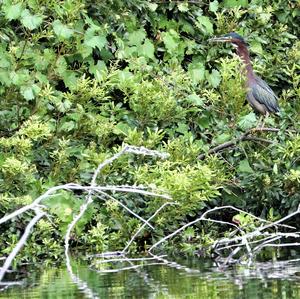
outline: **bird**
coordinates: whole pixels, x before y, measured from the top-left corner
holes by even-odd
[[[264,123],[269,114],[273,113],[277,114],[279,111],[278,98],[268,84],[261,78],[254,73],[251,62],[248,48],[249,46],[242,36],[235,32],[230,32],[230,33],[217,37],[209,39],[210,42],[226,42],[231,43],[236,50],[237,55],[241,58],[245,66],[243,72],[246,77],[247,99],[248,102],[255,112],[260,114],[265,118],[260,128],[264,128]],[[258,128],[261,118],[260,117],[257,126]]]

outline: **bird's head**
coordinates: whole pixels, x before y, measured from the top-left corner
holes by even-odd
[[[244,39],[243,37],[238,34],[234,32],[232,32],[221,36],[209,39],[210,42],[228,42],[232,44],[232,45],[236,47],[239,46],[248,46],[248,45]]]

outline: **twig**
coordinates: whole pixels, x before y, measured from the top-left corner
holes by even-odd
[[[96,196],[102,199],[105,197],[107,197],[112,200],[116,202],[126,210],[134,216],[143,222],[144,222],[144,224],[149,226],[152,230],[153,229],[155,228],[146,220],[140,216],[130,209],[125,205],[121,202],[117,200],[117,199],[102,191],[100,191],[98,192],[104,196],[102,197],[99,196]]]
[[[259,251],[268,244],[272,242],[274,242],[281,239],[281,236],[276,236],[274,237],[273,237],[269,239],[262,242],[261,243],[263,244],[260,244],[254,248],[253,247],[253,252],[257,252]]]
[[[87,255],[87,258],[91,258],[95,257],[100,258],[107,258],[118,257],[120,256],[124,257],[123,253],[120,251],[114,251],[110,252],[103,252],[103,253]]]
[[[284,243],[280,244],[272,243],[265,244],[261,247],[287,247],[294,246],[292,247],[300,246],[300,243],[298,242],[294,242],[296,243]]]
[[[226,224],[234,227],[241,232],[241,228],[236,225],[232,223],[219,220],[212,219],[210,218],[206,218],[207,215],[214,212],[221,210],[228,209],[232,209],[241,213],[247,214],[255,219],[265,222],[269,223],[269,225],[274,226],[280,223],[278,220],[276,223],[271,223],[268,221],[253,215],[252,214],[232,206],[223,206],[219,207],[216,207],[207,211],[203,213],[201,217],[194,220],[184,225],[172,233],[166,236],[151,246],[148,252],[150,252],[156,247],[170,238],[174,236],[183,230],[192,225],[200,221],[204,220],[213,222],[217,223]],[[243,237],[237,237],[238,241],[239,240],[243,239]],[[219,243],[220,241],[219,240],[214,243]],[[229,240],[224,238],[223,240]]]
[[[232,223],[216,220],[211,219],[207,219],[205,218],[207,214],[213,212],[217,210],[223,209],[226,207],[216,207],[203,213],[201,217],[194,220],[184,225],[170,234],[166,236],[157,242],[149,248],[148,252],[151,253],[152,250],[156,247],[170,238],[174,236],[183,230],[192,225],[200,221],[205,220],[206,220],[219,223],[227,224],[233,226],[239,230],[240,228],[236,225]],[[229,207],[228,205],[227,207]]]
[[[182,3],[197,4],[201,4],[204,2],[201,0],[185,0],[187,1],[181,0],[182,1],[178,0],[157,0],[152,3],[163,4],[168,4],[175,3],[179,4]]]
[[[143,224],[136,232],[131,239],[127,244],[125,247],[122,251],[123,254],[126,253],[127,250],[138,235],[145,227],[146,224]],[[149,219],[148,217],[148,222],[154,218],[166,205],[171,205],[176,204],[171,202],[167,202],[163,204]]]
[[[6,281],[4,282],[0,282],[0,286],[4,286],[6,287],[18,285],[19,286],[24,284],[24,281]],[[0,289],[0,293],[1,291],[3,289]]]
[[[121,262],[138,261],[145,261],[158,259],[155,257],[148,257],[136,258],[132,258],[122,257],[124,258],[119,258],[113,259],[101,260],[94,263],[98,264],[102,264],[112,262]],[[160,257],[164,257],[167,255],[160,255],[162,256],[158,256]]]
[[[110,269],[96,270],[97,273],[115,273],[127,270],[135,269],[140,268],[145,266],[158,265],[164,265],[166,264],[162,262],[160,263],[156,262],[156,263],[143,264],[137,265],[133,265],[126,267],[114,269]]]
[[[262,138],[251,136],[247,136],[242,140],[245,141],[251,141],[258,142],[262,142],[270,144],[273,144],[274,142],[270,140]]]
[[[51,188],[41,196],[36,199],[35,201],[30,204],[23,207],[0,219],[0,224],[12,219],[17,216],[20,215],[29,210],[34,210],[39,204],[42,200],[47,198],[52,195],[51,194],[56,192],[58,190],[63,190],[61,189],[69,190],[70,187],[74,185],[75,184],[67,184],[63,185],[57,186]]]
[[[177,263],[178,262],[170,261],[169,261],[161,256],[156,255],[151,252],[149,252],[150,255],[158,260],[162,261],[164,264],[170,267],[178,269],[181,269],[187,272],[188,273],[199,273],[201,272],[197,269],[192,269]]]

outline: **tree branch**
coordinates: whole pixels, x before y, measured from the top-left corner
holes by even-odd
[[[228,148],[235,146],[238,142],[247,141],[262,142],[267,143],[272,145],[273,141],[266,139],[253,136],[251,134],[258,132],[264,132],[262,131],[273,132],[279,132],[279,129],[275,128],[256,128],[246,131],[245,133],[238,137],[210,149],[207,153],[199,155],[197,159],[202,160],[207,156],[205,155],[213,154],[217,153]]]

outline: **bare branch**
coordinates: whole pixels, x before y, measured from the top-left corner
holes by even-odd
[[[166,263],[160,262],[162,263],[155,262],[157,263],[142,264],[136,265],[132,265],[127,267],[112,269],[95,270],[93,270],[99,273],[116,273],[121,272],[127,270],[135,269],[140,268],[145,266],[158,265],[163,265]]]
[[[145,187],[141,186],[97,186],[96,183],[97,177],[103,168],[117,159],[122,155],[126,153],[131,153],[141,155],[146,155],[161,158],[167,158],[168,154],[159,152],[154,150],[150,150],[143,147],[138,147],[126,145],[123,149],[112,157],[99,164],[93,175],[90,186],[82,186],[78,184],[71,183],[53,187],[36,199],[30,204],[23,207],[5,216],[0,219],[0,225],[5,222],[10,220],[30,210],[35,211],[36,215],[28,224],[23,235],[13,250],[5,260],[2,268],[0,268],[0,281],[1,281],[11,264],[17,253],[21,250],[30,234],[31,230],[41,217],[48,214],[41,212],[41,208],[47,208],[40,203],[45,199],[55,195],[56,192],[60,190],[66,190],[70,191],[79,190],[87,192],[84,203],[80,206],[79,214],[75,215],[72,221],[69,225],[64,239],[65,243],[65,252],[67,268],[73,281],[79,285],[79,287],[84,289],[87,295],[92,298],[96,298],[93,293],[88,287],[86,283],[82,281],[73,273],[70,261],[69,252],[69,241],[71,233],[77,223],[84,214],[88,207],[93,201],[94,192],[99,193],[108,198],[113,199],[124,208],[147,225],[153,229],[155,228],[146,220],[145,220],[106,192],[122,192],[139,194],[147,196],[160,197],[169,200],[171,199],[169,195],[156,193],[152,191],[147,191]],[[121,252],[114,252],[115,256],[120,256]]]
[[[126,145],[123,149],[112,157],[99,164],[92,178],[91,185],[88,187],[77,186],[79,185],[68,186],[72,189],[76,187],[88,191],[85,202],[81,205],[79,213],[74,217],[72,221],[69,225],[65,237],[65,252],[67,269],[71,277],[72,281],[78,285],[80,289],[84,290],[84,291],[89,298],[98,298],[88,286],[86,282],[82,281],[79,277],[74,274],[72,268],[70,261],[69,252],[69,241],[71,232],[76,224],[84,214],[88,207],[93,201],[94,192],[98,192],[103,196],[112,199],[117,202],[124,208],[147,225],[153,228],[148,222],[128,208],[123,204],[110,195],[103,191],[119,192],[136,193],[146,195],[163,197],[169,199],[169,197],[165,195],[160,196],[160,195],[155,193],[146,191],[142,188],[127,186],[103,186],[105,187],[97,186],[96,183],[97,177],[103,168],[111,163],[122,155],[126,153],[132,153],[140,155],[146,155],[163,158],[165,158],[169,155],[155,151],[149,150],[143,147],[138,147],[130,146]]]
[[[144,224],[149,226],[152,230],[153,229],[155,228],[146,220],[140,216],[130,209],[125,205],[121,202],[117,200],[117,199],[102,191],[100,191],[98,192],[104,196],[102,197],[98,196],[97,197],[101,198],[106,197],[116,202],[126,210],[134,216],[143,222],[144,222]]]
[[[144,228],[145,226],[145,224],[143,224],[137,231],[130,240],[122,251],[122,253],[125,253],[135,239]],[[168,205],[173,205],[177,203],[167,202],[166,202],[148,219],[148,222],[154,218],[164,207]]]
[[[22,236],[12,251],[6,259],[4,263],[2,268],[0,270],[0,280],[1,282],[5,274],[9,268],[13,260],[20,250],[21,250],[30,234],[32,229],[34,226],[46,213],[41,211],[37,208],[35,209],[36,215],[28,224]]]

